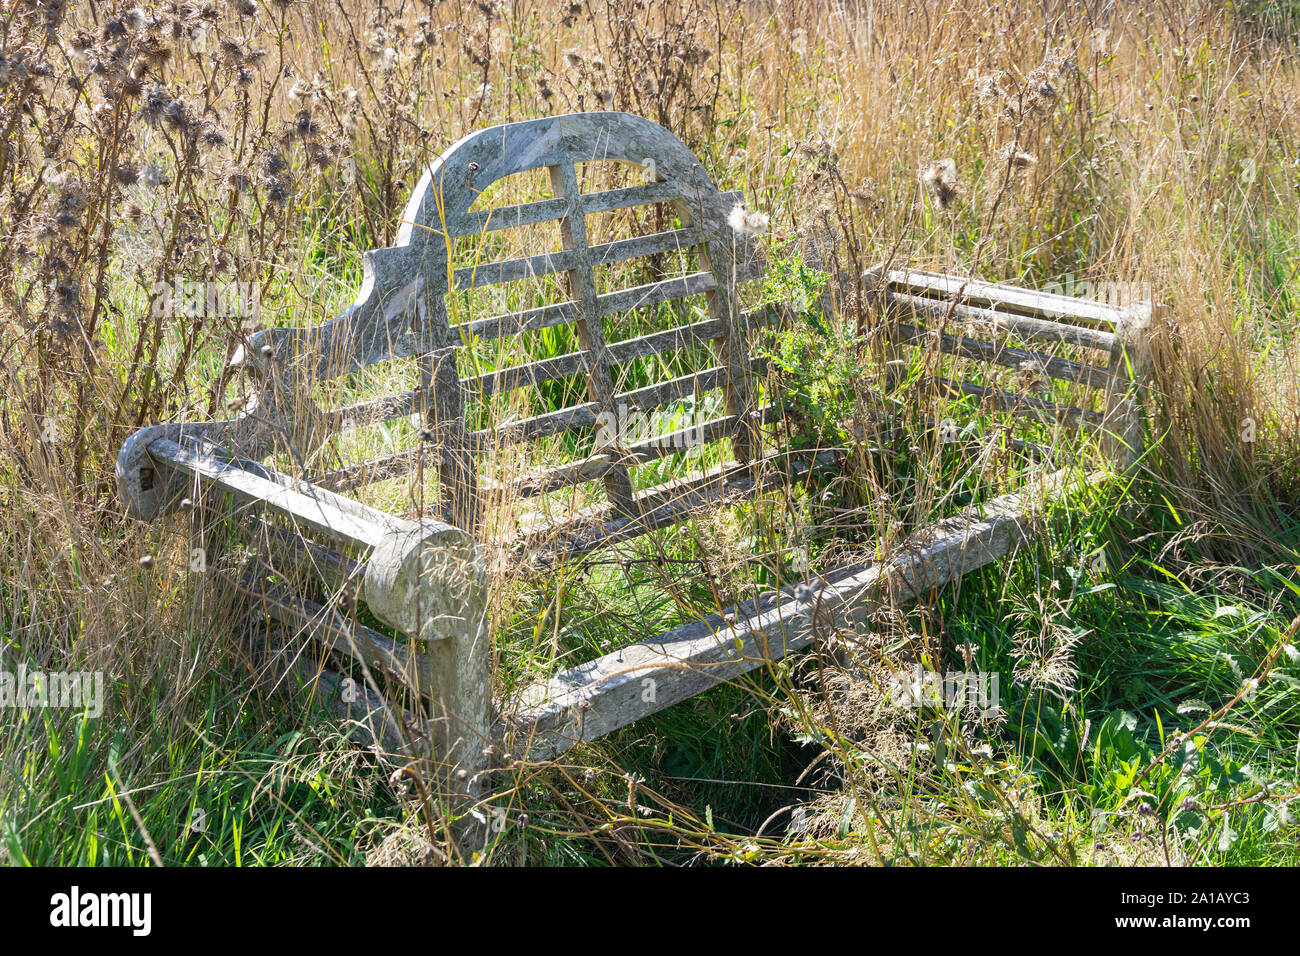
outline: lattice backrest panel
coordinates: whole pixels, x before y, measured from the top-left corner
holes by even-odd
[[[567,445],[571,459],[513,484],[513,493],[524,497],[591,480],[603,481],[607,499],[620,513],[636,513],[630,470],[676,447],[658,435],[639,440],[621,433],[628,418],[714,392],[721,407],[716,417],[692,422],[695,439],[727,440],[740,461],[754,456],[749,337],[736,297],[736,283],[762,274],[755,252],[727,222],[738,198],[719,191],[687,148],[666,130],[646,120],[621,113],[586,113],[508,124],[468,135],[433,163],[411,195],[396,246],[366,254],[364,286],[354,305],[338,318],[313,329],[264,331],[254,338],[249,359],[283,395],[308,395],[316,384],[378,364],[411,360],[411,389],[322,410],[312,401],[305,412],[324,434],[419,415],[425,426],[411,447],[316,474],[325,485],[344,490],[407,474],[428,458],[436,465],[448,508],[460,521],[472,521],[480,504],[479,457],[502,446],[566,436],[586,436]],[[596,236],[592,223],[640,207],[655,207],[662,228],[648,234]],[[580,166],[619,163],[640,172],[647,182],[611,188],[581,188]],[[495,204],[512,192],[502,184],[531,177],[548,187],[544,198],[504,205]],[[611,277],[626,278],[634,260],[659,262],[660,275],[626,288]],[[545,388],[546,403],[502,402],[508,393]],[[712,356],[711,362],[675,361],[684,353]],[[551,335],[539,351],[537,333]]]
[[[888,314],[887,338],[896,369],[916,368],[907,350],[919,349],[927,355],[926,374],[911,385],[976,413],[1040,423],[1039,433],[1046,437],[1058,431],[1096,433],[1108,455],[1122,460],[1140,452],[1140,425],[1136,423],[1134,402],[1142,373],[1141,332],[1151,323],[1152,303],[1141,300],[1113,303],[1040,292],[917,270],[874,270],[867,279]],[[1053,443],[1049,436],[1046,444],[1016,441],[1021,450],[1045,451]],[[961,425],[947,418],[934,423],[941,431]],[[1077,448],[1077,438],[1070,437],[1068,447]]]

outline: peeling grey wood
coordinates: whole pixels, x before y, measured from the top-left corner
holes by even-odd
[[[984,508],[945,523],[895,560],[839,570],[817,586],[788,588],[665,633],[661,637],[609,654],[526,689],[517,712],[494,725],[493,732],[505,750],[537,760],[552,759],[581,742],[588,742],[808,646],[819,635],[861,626],[886,597],[915,598],[1003,557],[1030,537],[1040,509],[1074,484],[1066,472],[1057,472],[1021,493],[996,499]],[[1081,483],[1099,482],[1106,473],[1093,473]]]
[[[901,315],[918,315],[932,319],[947,320],[959,325],[970,324],[978,330],[1012,333],[1022,338],[1042,342],[1071,344],[1104,352],[1109,355],[1116,345],[1117,339],[1115,333],[1054,321],[1043,320],[1006,312],[885,291],[883,295],[887,304]]]
[[[1112,369],[1075,362],[1058,357],[996,343],[949,334],[900,323],[896,330],[898,344],[928,345],[937,335],[939,348],[946,353],[961,357],[1043,375],[1093,388],[1109,389],[1114,380]]]
[[[1067,317],[1115,326],[1124,321],[1124,310],[1080,298],[1041,292],[1014,286],[996,284],[963,277],[908,269],[887,271],[883,280],[905,292],[957,296],[962,302],[985,305],[1003,311],[1020,311],[1036,317],[1059,320]]]

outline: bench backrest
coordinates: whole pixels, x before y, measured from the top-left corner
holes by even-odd
[[[587,439],[570,443],[571,459],[511,485],[508,492],[525,498],[593,480],[603,481],[607,502],[597,524],[618,526],[625,535],[664,523],[663,503],[681,504],[682,488],[659,498],[634,493],[631,469],[682,447],[676,435],[624,442],[621,430],[627,418],[716,388],[726,408],[709,421],[692,421],[692,441],[726,442],[741,467],[756,456],[748,318],[738,304],[737,283],[763,273],[753,244],[728,222],[739,199],[718,190],[693,154],[668,130],[623,112],[566,115],[487,128],[463,138],[432,163],[408,201],[396,245],[366,253],[363,288],[354,304],[336,319],[311,329],[267,329],[254,335],[241,361],[255,368],[296,422],[291,434],[319,439],[347,429],[418,415],[425,425],[409,449],[315,473],[313,480],[336,490],[348,490],[436,465],[446,516],[461,526],[473,526],[482,514],[483,495],[477,464],[483,454],[506,445],[580,433]],[[410,390],[324,411],[305,398],[317,385],[380,362],[413,358],[419,373]],[[491,343],[559,327],[573,330],[577,348],[535,361],[481,369]],[[601,242],[591,240],[589,216],[664,202],[677,228]],[[601,289],[597,270],[607,264],[668,253],[691,269],[629,288]],[[562,381],[583,383],[581,391],[552,387],[550,409],[504,421],[481,410],[494,396]],[[500,249],[495,232],[558,225],[559,248],[484,263],[480,258]],[[644,171],[647,183],[588,192],[580,189],[579,164],[609,161]],[[503,191],[498,183],[536,171],[549,182],[550,198],[500,207],[476,208]],[[711,360],[681,376],[657,356],[703,346]],[[662,326],[647,334],[624,336],[629,324],[605,318],[639,310]],[[648,357],[638,367],[638,387],[628,388],[623,370]],[[527,284],[523,309],[507,287]],[[694,318],[679,303],[699,301]]]
[[[950,401],[959,401],[988,417],[1046,422],[1049,439],[1059,428],[1073,435],[1090,432],[1098,436],[1101,452],[1122,471],[1143,453],[1143,427],[1140,404],[1146,365],[1144,330],[1151,324],[1154,305],[1145,300],[1105,302],[983,282],[969,278],[910,269],[881,268],[868,272],[868,286],[888,317],[882,329],[898,369],[927,368],[929,373],[910,385]],[[1015,440],[1018,450],[1040,456],[1074,455],[1081,449],[1077,440],[1070,436],[1060,446]],[[918,363],[904,352],[918,348],[931,354],[933,360]],[[1052,381],[1064,383],[1065,402],[1049,396]],[[955,421],[935,422],[941,433],[954,427]]]

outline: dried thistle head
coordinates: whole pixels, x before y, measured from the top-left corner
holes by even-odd
[[[1008,164],[1013,171],[1019,172],[1029,168],[1037,163],[1037,157],[1033,154],[1021,149],[1018,142],[1013,141],[1003,146],[999,153],[1004,162]]]
[[[736,232],[747,235],[759,235],[767,231],[769,224],[769,220],[767,216],[761,213],[748,211],[741,205],[735,205],[728,216],[728,223]]]
[[[919,180],[940,211],[948,210],[959,198],[960,190],[955,161],[951,158],[943,158],[924,165],[918,172]]]

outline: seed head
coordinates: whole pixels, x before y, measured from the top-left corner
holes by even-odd
[[[949,157],[928,163],[919,171],[919,177],[922,184],[940,210],[947,210],[958,198],[960,190],[958,182],[955,161]]]

